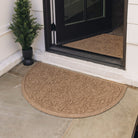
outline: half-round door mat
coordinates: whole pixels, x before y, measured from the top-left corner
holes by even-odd
[[[127,87],[124,85],[110,81],[105,80],[95,77],[76,72],[65,69],[51,65],[46,64],[42,63],[38,63],[27,73],[28,74],[24,77],[22,87],[24,97],[25,97],[30,104],[39,110],[48,114],[55,115],[61,117],[78,118],[82,117],[86,117],[99,114],[109,109],[118,103],[124,95]]]

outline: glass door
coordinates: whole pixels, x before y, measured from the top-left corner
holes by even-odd
[[[58,0],[55,1],[56,17],[56,33],[57,39],[56,37],[57,43],[58,44],[63,44],[72,41],[78,40],[89,36],[94,35],[111,30],[111,0],[63,0],[57,1]]]

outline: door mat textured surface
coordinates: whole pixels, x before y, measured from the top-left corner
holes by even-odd
[[[78,118],[82,117],[86,117],[99,114],[109,109],[118,103],[124,95],[126,90],[127,86],[121,84],[91,76],[84,74],[72,71],[51,65],[42,63],[37,63],[26,75],[23,80],[22,85],[22,91],[24,96],[31,105],[39,110],[48,114],[55,115],[61,117]]]
[[[108,34],[101,34],[103,35],[99,35],[88,38],[66,44],[64,44],[65,47],[69,47],[82,50],[91,52],[105,55],[119,58],[123,58],[123,36],[120,36]]]

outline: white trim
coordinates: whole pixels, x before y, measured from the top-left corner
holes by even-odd
[[[41,10],[42,11],[36,10],[34,10],[32,9],[33,12],[44,12]]]
[[[0,76],[1,76],[7,72],[22,61],[22,56],[21,51],[17,51],[17,52],[10,56],[4,60],[0,62]]]
[[[51,24],[55,23],[54,24],[56,25],[56,13],[55,9],[56,11],[55,6],[55,0],[50,0],[50,6],[51,20]],[[53,44],[57,44],[56,35],[56,31],[51,31],[52,43]]]
[[[53,10],[53,3],[52,5],[53,1],[54,0],[50,0],[50,7],[51,19],[51,24],[54,23]],[[51,34],[52,44],[54,44],[54,31],[51,31]]]
[[[5,25],[4,25],[0,27],[0,37],[12,31],[8,29],[9,25],[9,24]]]
[[[127,4],[132,5],[138,5],[138,3],[134,2],[130,2]]]
[[[7,31],[6,31],[2,33],[0,33],[0,37],[5,36],[3,35],[7,35],[5,34],[12,32],[9,30]]]
[[[73,58],[60,55],[47,52],[43,53],[43,54],[39,51],[35,51],[34,56],[35,59],[44,63],[46,63],[54,65],[68,69],[79,72],[83,73],[97,77],[98,77],[109,80],[121,83],[126,84],[133,86],[137,86],[138,88],[138,78],[135,78],[129,74],[126,70],[123,70],[115,68],[102,65],[91,62],[85,61],[78,59]]]

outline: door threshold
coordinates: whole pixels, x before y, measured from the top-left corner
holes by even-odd
[[[50,52],[55,53],[57,54],[66,56],[79,59],[92,62],[99,64],[105,65],[108,66],[117,68],[125,70],[125,66],[123,64],[123,60],[120,58],[113,57],[100,54],[95,53],[82,50],[72,48],[68,47],[65,47],[61,45],[53,45],[49,47],[47,51]]]

